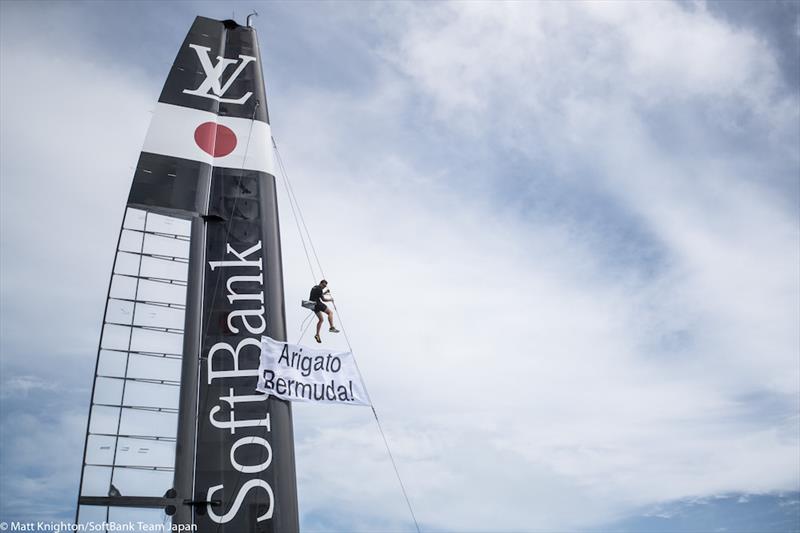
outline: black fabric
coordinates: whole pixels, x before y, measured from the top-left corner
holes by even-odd
[[[206,222],[205,280],[203,300],[206,319],[202,339],[197,422],[196,463],[194,500],[205,501],[210,487],[224,486],[212,496],[223,503],[213,509],[219,515],[230,511],[233,516],[229,522],[219,524],[212,521],[207,512],[194,513],[199,532],[238,533],[282,533],[298,532],[297,518],[294,454],[290,403],[271,396],[263,401],[251,400],[256,383],[260,352],[259,339],[262,334],[278,340],[286,340],[283,305],[284,299],[274,177],[253,171],[213,167],[208,213],[215,215]],[[267,512],[271,500],[262,488],[246,489],[244,483],[266,481],[274,493],[274,513],[271,519],[256,523],[256,518]],[[261,472],[246,473],[234,468],[231,457],[235,446],[235,461],[242,465],[267,465]],[[241,294],[261,294],[264,300],[230,300],[231,291]],[[209,380],[210,371],[253,372],[250,376],[219,376]],[[257,444],[240,445],[243,442],[255,442],[253,436],[269,443],[270,448]],[[238,311],[257,311],[246,319],[232,315]],[[236,497],[242,498],[237,513],[233,503]],[[250,421],[234,428],[230,424]],[[236,276],[246,277],[231,283]]]
[[[221,22],[203,17],[197,17],[177,55],[158,102],[208,111],[223,116],[230,116],[257,120],[269,123],[257,37],[253,29],[245,26],[226,27]],[[205,82],[207,74],[200,63],[197,50],[190,47],[190,45],[205,47],[211,50],[199,52],[206,54],[212,65],[216,66],[220,56],[237,61],[224,68],[220,81],[221,85],[227,82],[241,61],[240,55],[255,57],[256,61],[250,62],[232,82],[225,94],[224,98],[238,98],[251,91],[252,95],[241,105],[223,102],[213,99],[185,93],[187,89],[191,91],[198,88]]]
[[[312,287],[309,298],[309,300],[319,303],[321,303],[323,294],[323,289],[319,285],[315,285],[317,286]]]
[[[327,310],[327,305],[321,302],[317,302],[315,305],[314,310],[316,312],[326,312]]]
[[[128,205],[143,208],[158,207],[192,213],[200,212],[205,207],[204,188],[201,184],[207,184],[213,169],[206,163],[145,152],[141,152],[128,199]]]

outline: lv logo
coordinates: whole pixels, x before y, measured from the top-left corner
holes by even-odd
[[[209,55],[211,48],[199,45],[191,44],[189,46],[196,52],[206,77],[204,81],[194,90],[185,89],[182,93],[213,99],[222,103],[243,104],[253,95],[249,91],[239,98],[223,98],[223,96],[248,64],[256,60],[254,56],[238,55],[241,62],[222,86],[221,81],[222,75],[229,65],[236,64],[238,60],[225,58],[218,56],[216,65],[213,66]]]

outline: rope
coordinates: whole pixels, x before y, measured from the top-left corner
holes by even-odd
[[[353,355],[353,359],[359,378],[364,386],[365,393],[378,428],[406,503],[412,518],[416,531],[420,533],[420,528],[404,484],[375,407],[371,399],[354,353],[341,313],[336,305],[335,300],[330,300],[338,318],[340,326],[349,350]],[[325,278],[325,274],[315,248],[298,203],[277,146],[274,136],[272,142],[288,196],[290,197],[290,205],[295,204],[298,213],[314,256],[323,278]],[[298,231],[300,230],[294,205],[292,209]],[[313,277],[314,271],[306,249],[306,256]],[[307,324],[302,330],[300,337],[301,340],[312,321]],[[305,250],[305,243],[301,232],[301,238]]]
[[[396,463],[383,430],[377,413],[375,407],[371,404],[370,406],[380,433],[381,435],[390,459],[395,473],[398,480],[405,500],[412,517],[417,533],[420,533],[420,528],[401,477],[398,470]]]
[[[367,389],[366,383],[362,375],[347,333],[342,316],[336,305],[334,300],[332,303],[338,317],[342,332],[347,343],[349,351],[353,354],[353,359],[359,378],[364,385],[365,393],[370,404],[370,407],[385,446],[403,495],[416,529],[417,533],[420,533],[420,528],[414,512],[404,484],[401,477],[396,463],[381,423],[376,409]]]
[[[305,333],[313,321],[309,319],[316,317],[312,311],[304,320],[301,324],[301,333],[296,344],[300,344],[301,341]]]
[[[294,190],[291,184],[281,156],[274,137],[272,137],[272,142],[276,155],[276,159],[284,179],[285,184],[290,195],[296,205],[300,220],[304,229],[321,274],[322,274],[322,278],[326,278],[323,269],[307,227],[298,202],[294,193]],[[297,224],[297,218],[295,215],[295,221]],[[311,266],[310,259],[309,261],[309,266]]]
[[[276,159],[278,162],[279,168],[283,177],[284,188],[286,189],[290,207],[297,228],[312,277],[313,282],[316,284],[320,280],[316,276],[307,248],[304,235],[298,220],[298,213],[300,209],[288,179],[288,175],[277,147],[274,137],[272,137],[272,144],[276,154]],[[320,268],[321,273],[322,269],[310,238],[305,222],[303,222],[303,226],[315,257]],[[302,214],[300,211],[300,218],[302,221]],[[324,272],[322,275],[324,279]]]
[[[290,182],[282,158],[279,153],[275,139],[272,137],[272,145],[276,154],[276,159],[283,178],[282,182],[286,191],[293,217],[304,251],[312,278],[313,283],[317,283],[318,279],[314,270],[306,245],[306,234],[323,278],[325,277],[315,249],[314,248],[297,200]],[[304,320],[301,324],[301,333],[296,344],[299,344],[311,323],[310,319],[315,316],[312,311]],[[302,220],[303,227],[305,230],[305,236],[301,229],[298,220]]]

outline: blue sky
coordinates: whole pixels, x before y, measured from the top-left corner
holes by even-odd
[[[95,353],[114,244],[132,173],[161,86],[194,15],[242,19],[255,6],[273,130],[421,525],[427,531],[687,531],[800,530],[800,92],[797,2],[661,3],[322,3],[196,2],[20,3],[0,2],[0,186],[1,216],[0,519],[70,518],[74,505]],[[294,412],[303,531],[409,531],[408,512],[368,409],[298,405]],[[290,338],[298,334],[304,312],[291,303],[304,297],[312,280],[284,197],[280,197]]]

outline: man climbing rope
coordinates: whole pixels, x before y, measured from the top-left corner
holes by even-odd
[[[326,289],[327,285],[327,281],[323,279],[318,285],[312,287],[309,298],[313,302],[315,302],[314,311],[318,318],[315,339],[318,343],[322,343],[320,336],[320,331],[324,320],[323,313],[327,314],[330,327],[328,332],[337,333],[340,331],[335,328],[333,321],[333,311],[323,302],[328,301],[332,302],[334,300],[330,295],[330,291]]]

